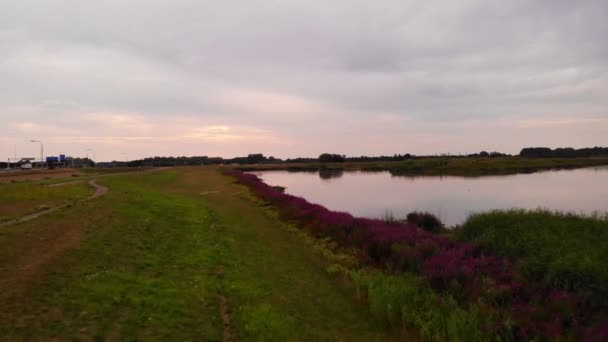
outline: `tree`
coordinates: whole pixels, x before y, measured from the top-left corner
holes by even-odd
[[[338,162],[344,162],[346,158],[344,155],[333,154],[325,153],[324,153],[319,156],[319,161],[323,163]]]
[[[521,150],[520,155],[520,156],[525,157],[551,157],[553,151],[549,148],[543,147],[534,147],[532,148],[525,148]]]
[[[257,154],[249,154],[247,157],[246,162],[249,164],[258,164],[264,162],[266,159],[263,154],[259,153]]]

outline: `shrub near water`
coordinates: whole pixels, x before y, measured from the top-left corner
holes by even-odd
[[[414,224],[418,226],[427,231],[437,233],[441,231],[443,227],[443,225],[439,219],[431,213],[423,212],[412,212],[407,215],[407,222]]]
[[[561,291],[552,284],[544,282],[527,281],[518,273],[517,260],[508,257],[494,256],[481,250],[473,243],[453,240],[424,230],[412,224],[389,224],[381,220],[356,218],[347,213],[331,211],[319,205],[310,203],[302,198],[278,192],[254,175],[232,170],[230,174],[243,184],[247,185],[257,196],[275,206],[284,219],[295,221],[314,236],[322,238],[329,237],[342,246],[357,250],[361,262],[395,272],[412,272],[420,274],[426,280],[433,290],[449,294],[463,308],[473,304],[486,317],[491,317],[494,323],[490,329],[493,334],[507,340],[511,335],[518,339],[532,339],[537,337],[580,336],[584,334],[606,334],[598,320],[598,312],[592,311],[572,293]]]
[[[591,307],[603,311],[608,311],[608,268],[605,264],[608,260],[608,217],[586,217],[569,214],[563,214],[540,210],[534,211],[510,210],[471,215],[458,234],[460,239],[477,242],[483,250],[505,256],[522,258],[519,270],[530,280],[545,282],[557,288],[575,292]]]

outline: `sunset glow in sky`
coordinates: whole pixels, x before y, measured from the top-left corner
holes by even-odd
[[[0,158],[12,157],[16,146],[18,157],[37,157],[39,147],[30,139],[44,140],[46,153],[85,156],[87,148],[95,150],[97,160],[185,155],[234,156],[258,152],[277,157],[316,156],[325,151],[350,155],[467,153],[491,150],[514,153],[527,146],[567,147],[608,146],[608,0],[452,1],[286,1],[115,0],[97,1],[0,1]]]

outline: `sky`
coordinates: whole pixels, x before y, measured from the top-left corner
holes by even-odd
[[[350,155],[470,153],[483,150],[515,153],[527,146],[567,147],[608,146],[608,0],[561,0],[361,1],[355,0],[309,1],[106,0],[102,1],[51,0],[0,0],[0,158],[39,156],[39,145],[29,140],[43,140],[46,155],[94,156],[98,161],[134,159],[152,156],[208,155],[229,157],[257,153],[279,157],[316,156],[324,152]]]

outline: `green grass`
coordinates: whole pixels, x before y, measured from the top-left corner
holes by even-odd
[[[347,271],[350,280],[355,283],[359,292],[364,297],[370,308],[371,313],[376,317],[386,322],[387,326],[400,328],[412,332],[428,340],[459,341],[489,341],[497,339],[496,331],[501,331],[505,340],[513,340],[511,329],[506,321],[503,327],[498,327],[494,324],[500,321],[495,311],[487,306],[473,303],[463,307],[447,294],[439,294],[430,289],[427,283],[415,276],[407,273],[393,274],[371,270]]]
[[[176,179],[176,175],[167,173],[138,177],[106,179],[102,182],[112,188],[107,197],[93,203],[87,203],[64,213],[59,217],[46,217],[45,222],[54,219],[63,221],[72,216],[82,223],[87,236],[83,242],[50,266],[50,272],[25,295],[32,303],[20,313],[13,324],[2,324],[1,334],[16,338],[66,338],[133,339],[219,340],[221,335],[216,311],[216,297],[213,293],[218,281],[214,274],[215,247],[213,243],[214,233],[208,229],[213,215],[190,201],[158,191],[153,188]],[[39,226],[30,225],[33,230],[43,228],[45,221],[39,221]],[[87,212],[96,212],[89,222]]]
[[[3,229],[0,233],[0,314],[0,337],[10,340],[38,339],[157,340],[222,340],[223,327],[218,298],[225,295],[229,308],[232,333],[244,340],[401,340],[401,333],[388,330],[358,302],[353,289],[326,272],[327,258],[311,252],[310,246],[288,231],[278,219],[267,214],[243,187],[233,183],[231,178],[220,175],[215,168],[181,168],[152,173],[109,176],[98,181],[111,189],[106,196],[36,220]]]
[[[149,167],[114,167],[112,168],[84,168],[78,169],[78,171],[87,174],[101,175],[106,174],[112,174],[130,172],[138,172],[153,169]]]
[[[361,265],[356,250],[344,249],[329,238],[319,239],[312,236],[292,223],[283,223],[282,228],[290,232],[298,241],[302,241],[316,254],[322,257],[325,262],[326,272],[335,279],[341,279],[353,288],[360,303],[366,306],[372,317],[389,331],[399,332],[404,340],[487,341],[497,340],[496,332],[500,332],[502,341],[515,341],[511,322],[503,320],[499,312],[483,303],[460,304],[448,293],[441,294],[434,291],[426,280],[419,276],[406,272],[389,272]],[[256,200],[263,208],[264,213],[271,218],[277,218],[280,214],[272,207],[266,206],[262,200]],[[496,326],[497,322],[502,322],[502,326]]]
[[[275,211],[251,195],[248,190],[211,166],[102,176],[98,182],[111,188],[105,196],[38,219],[0,230],[0,330],[2,340],[52,339],[63,340],[222,340],[224,325],[220,312],[219,296],[224,296],[228,304],[232,334],[243,340],[261,341],[276,340],[382,341],[431,339],[461,341],[491,340],[494,321],[504,325],[498,328],[508,341],[510,328],[493,309],[482,303],[458,303],[447,294],[437,294],[421,278],[408,273],[397,274],[361,267],[353,251],[341,249],[329,240],[316,240],[290,223],[281,221]],[[477,242],[493,253],[521,258],[525,276],[578,292],[585,299],[604,305],[608,275],[603,265],[608,258],[608,221],[604,218],[581,217],[544,212],[500,211],[472,216],[456,237]],[[74,191],[85,183],[57,188],[44,188],[34,183],[16,183],[2,186],[12,198],[0,203],[0,210],[13,203],[26,202],[39,191],[53,190],[47,196],[56,196],[55,191]]]
[[[209,180],[207,189],[220,192],[203,196],[207,204],[218,216],[225,225],[228,244],[234,252],[225,265],[226,294],[233,300],[233,316],[237,333],[243,340],[364,340],[368,341],[400,339],[398,334],[393,334],[367,314],[365,306],[358,303],[353,292],[325,272],[326,259],[311,253],[310,247],[285,229],[282,222],[275,217],[267,215],[257,200],[251,197],[246,187],[226,182],[232,182],[232,178],[216,174]]]
[[[329,262],[326,268],[327,273],[338,279],[342,279],[353,286],[357,297],[362,304],[367,306],[371,315],[387,329],[401,332],[404,340],[417,340],[421,339],[455,341],[489,341],[495,339],[494,331],[499,330],[504,333],[505,340],[513,340],[508,322],[500,329],[495,329],[495,322],[500,321],[497,314],[493,309],[474,303],[463,308],[448,294],[439,294],[432,290],[429,285],[423,278],[406,272],[390,273],[360,265],[354,251],[342,249],[328,238],[318,240],[292,224],[284,224],[283,228],[308,245],[313,252]],[[270,208],[265,208],[266,215],[277,217],[278,213]]]
[[[608,158],[604,157],[580,158],[529,158],[511,157],[489,158],[471,158],[440,157],[436,158],[423,158],[392,162],[361,162],[327,163],[274,164],[246,165],[236,167],[243,170],[281,170],[285,169],[295,171],[315,171],[323,169],[376,171],[389,171],[395,175],[447,175],[476,176],[496,174],[511,174],[525,172],[532,172],[549,169],[574,168],[603,165],[608,165]]]
[[[471,176],[490,174],[508,174],[524,172],[531,172],[549,169],[573,168],[598,165],[604,165],[608,164],[608,158],[534,158],[503,157],[499,158],[443,158],[414,160],[402,162],[390,168],[391,173],[396,174],[449,174]]]
[[[559,288],[578,292],[584,299],[604,307],[608,307],[608,269],[605,264],[608,259],[608,217],[588,217],[571,214],[562,214],[539,210],[535,211],[507,210],[472,215],[465,223],[457,235],[460,239],[478,242],[484,249],[500,255],[522,258],[521,270],[530,279],[545,281]]]
[[[52,207],[84,198],[92,192],[91,188],[85,183],[74,184],[53,188],[30,182],[19,182],[13,183],[0,184],[0,221],[6,220],[19,217],[25,214],[37,211],[38,209]]]

